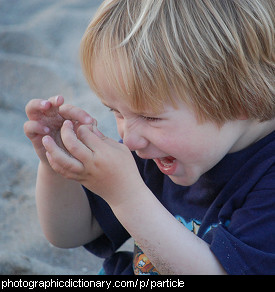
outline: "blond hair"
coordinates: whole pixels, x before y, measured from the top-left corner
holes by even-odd
[[[155,112],[160,112],[168,101],[176,107],[178,100],[183,100],[194,109],[200,121],[211,121],[221,124],[229,120],[237,119],[245,113],[248,118],[263,121],[274,119],[275,88],[275,0],[112,0],[108,0],[103,3],[84,34],[81,45],[81,55],[84,73],[92,89],[100,96],[94,76],[93,63],[99,59],[106,70],[106,77],[132,107],[139,111],[151,110]]]

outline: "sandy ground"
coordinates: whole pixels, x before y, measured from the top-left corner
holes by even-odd
[[[38,222],[35,204],[35,180],[38,161],[31,144],[25,136],[23,130],[23,125],[26,120],[25,105],[31,98],[46,98],[59,94],[63,95],[67,102],[84,108],[98,120],[100,130],[106,135],[118,139],[112,115],[101,104],[88,87],[82,75],[78,54],[79,43],[86,27],[102,0],[0,0],[0,150],[0,274],[95,274],[101,268],[102,260],[95,257],[82,247],[74,249],[61,249],[54,247],[44,238]]]

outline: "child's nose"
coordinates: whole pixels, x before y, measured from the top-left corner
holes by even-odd
[[[126,127],[124,127],[122,136],[123,142],[131,151],[134,151],[144,149],[146,148],[148,144],[148,140],[142,135],[140,133],[138,130],[132,130]]]

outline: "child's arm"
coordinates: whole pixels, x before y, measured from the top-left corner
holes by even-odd
[[[224,274],[225,272],[205,242],[193,234],[175,219],[161,204],[144,183],[139,174],[137,167],[130,151],[126,146],[104,137],[99,138],[86,126],[81,126],[77,131],[77,135],[74,134],[72,122],[64,122],[61,134],[64,143],[72,156],[67,156],[52,141],[48,141],[45,146],[50,155],[48,156],[51,166],[58,172],[67,177],[80,182],[89,189],[102,197],[108,203],[119,220],[136,241],[160,273],[167,274]]]
[[[64,100],[61,96],[43,100],[31,100],[26,107],[26,112],[29,119],[24,125],[24,129],[27,136],[32,142],[40,161],[37,178],[36,195],[38,214],[44,232],[49,241],[60,247],[70,247],[82,245],[97,237],[102,232],[97,223],[93,218],[91,212],[87,198],[81,186],[78,182],[68,180],[53,171],[48,162],[45,149],[43,145],[43,138],[46,134],[50,135],[62,149],[65,154],[66,150],[60,137],[60,130],[64,121],[64,118],[73,120],[76,128],[79,124],[90,123],[96,123],[87,113],[80,109],[69,105],[63,105]]]
[[[41,226],[46,237],[53,245],[64,248],[76,247],[87,243],[98,237],[102,232],[96,220],[93,218],[87,197],[81,185],[77,182],[66,179],[56,173],[49,167],[40,162],[37,175],[36,194],[36,201],[39,219]]]

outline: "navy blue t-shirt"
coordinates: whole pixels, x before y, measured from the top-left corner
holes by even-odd
[[[249,147],[238,152],[226,155],[218,164],[209,171],[201,176],[199,180],[191,186],[187,187],[177,185],[171,181],[169,177],[161,173],[153,161],[140,159],[133,153],[140,172],[146,184],[163,205],[167,209],[187,228],[208,243],[212,251],[228,274],[275,274],[275,131]],[[153,267],[150,261],[136,244],[133,248],[133,252],[115,252],[130,236],[114,215],[112,211],[105,201],[98,196],[85,189],[89,200],[92,211],[104,231],[104,235],[85,246],[90,252],[105,259],[103,267],[106,274],[158,274],[157,270]]]

